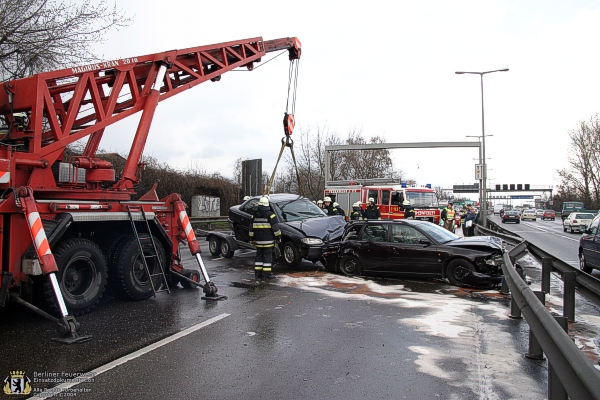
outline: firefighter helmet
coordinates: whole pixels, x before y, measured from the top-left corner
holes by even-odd
[[[317,204],[323,204],[323,200],[319,200],[318,199]]]
[[[245,196],[243,199],[243,201],[246,201],[250,199],[250,196]]]
[[[335,207],[339,207],[339,204],[336,202],[334,202],[333,205]]]
[[[409,200],[405,200],[402,204],[405,206],[407,206],[411,204]]]
[[[266,197],[261,197],[261,198],[258,203],[259,206],[264,206],[268,207],[269,205],[269,199]]]
[[[332,201],[330,197],[328,196],[324,198],[324,202],[330,202]]]
[[[373,202],[374,204],[374,199],[375,198],[371,197],[367,200],[370,202]]]
[[[354,207],[359,207],[361,206],[361,202],[359,201],[358,201],[354,203],[353,206]]]

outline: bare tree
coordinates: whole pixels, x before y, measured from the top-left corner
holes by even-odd
[[[568,161],[568,167],[564,169],[557,171],[561,179],[561,183],[558,188],[559,194],[563,201],[574,200],[583,201],[587,208],[600,208],[600,160],[599,156],[600,148],[600,121],[597,114],[587,122],[584,121],[580,122],[578,127],[569,133],[570,141],[570,145]]]
[[[116,2],[111,8],[106,1],[101,0],[96,4],[90,0],[84,0],[75,4],[57,0],[0,0],[0,81],[20,78],[44,71],[65,67],[79,63],[95,62],[100,58],[92,52],[91,48],[97,43],[103,41],[103,36],[108,30],[129,25],[133,21],[116,8]]]
[[[330,145],[357,144],[366,144],[361,131],[354,129],[349,132],[347,138],[343,140],[337,133],[330,133],[326,127],[309,128],[296,134],[294,147],[296,159],[304,195],[315,200],[322,197],[325,185],[325,163],[326,159],[325,146]],[[369,150],[365,151],[338,151],[330,153],[330,179],[335,180],[349,180],[363,178],[372,178],[389,177],[400,180],[402,176],[402,171],[395,168],[387,150]],[[288,152],[285,157],[285,166],[277,176],[275,190],[279,192],[299,193],[293,160]],[[370,139],[370,143],[386,143],[383,138],[375,136]]]

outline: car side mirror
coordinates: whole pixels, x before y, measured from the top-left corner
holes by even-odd
[[[427,238],[420,238],[419,243],[419,244],[430,245],[431,245],[431,243],[429,239]]]

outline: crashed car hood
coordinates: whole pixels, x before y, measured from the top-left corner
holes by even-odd
[[[321,239],[325,242],[336,239],[339,239],[342,235],[347,222],[341,217],[332,216],[334,217],[327,217],[313,218],[297,221],[287,222],[284,224],[303,233],[308,237],[316,237]]]
[[[474,236],[470,237],[466,237],[443,244],[449,246],[461,247],[472,248],[487,248],[490,250],[497,250],[502,251],[502,240],[499,238],[491,236]]]

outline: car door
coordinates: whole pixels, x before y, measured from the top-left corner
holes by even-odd
[[[248,240],[249,236],[249,229],[252,219],[252,215],[254,211],[253,211],[257,204],[258,200],[257,198],[256,200],[248,201],[244,206],[240,207],[240,212],[238,213],[239,223],[243,230],[243,234],[244,240]]]
[[[353,248],[355,254],[361,261],[364,272],[370,272],[379,274],[387,271],[389,267],[389,263],[390,245],[388,228],[389,224],[370,223],[363,228],[361,232],[361,236],[360,240],[356,242]]]
[[[397,275],[415,275],[419,276],[428,275],[441,275],[441,267],[435,244],[430,243],[426,244],[420,242],[423,239],[429,241],[427,237],[412,226],[400,224],[393,224],[391,230],[392,236],[392,240],[390,252],[390,273]]]
[[[587,263],[591,266],[598,266],[600,263],[600,234],[599,229],[600,219],[596,219],[590,226],[590,233],[582,235],[581,241],[582,251],[585,257]]]

